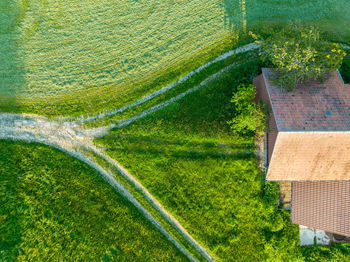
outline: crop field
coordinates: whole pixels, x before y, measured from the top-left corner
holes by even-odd
[[[287,0],[283,1],[271,0],[255,1],[236,0],[144,1],[116,1],[106,0],[100,1],[6,0],[0,2],[0,110],[4,111],[37,113],[51,116],[90,113],[123,106],[177,79],[181,76],[245,39],[247,29],[262,27],[263,23],[277,23],[292,19],[300,18],[311,23],[316,21],[323,29],[334,32],[334,36],[339,40],[349,39],[350,30],[347,26],[350,22],[350,3],[346,0],[323,0],[303,1]]]
[[[278,190],[275,183],[264,184],[264,178],[258,166],[254,137],[244,137],[233,134],[226,122],[233,118],[234,110],[229,100],[239,81],[250,82],[250,77],[257,73],[261,65],[253,62],[247,65],[231,71],[209,84],[206,88],[189,95],[183,99],[122,129],[116,129],[107,136],[96,140],[106,149],[108,153],[136,176],[142,183],[180,222],[186,229],[220,261],[302,261],[313,255],[317,261],[332,259],[336,261],[347,261],[350,246],[333,246],[329,248],[299,248],[298,243],[298,225],[291,225],[289,215],[278,208]]]
[[[0,261],[132,261],[187,261],[185,257],[152,225],[139,213],[133,205],[122,197],[91,168],[59,151],[39,144],[30,144],[0,140]]]

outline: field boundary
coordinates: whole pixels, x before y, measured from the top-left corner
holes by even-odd
[[[162,88],[145,96],[142,98],[132,103],[128,104],[121,108],[113,109],[100,112],[92,116],[84,115],[80,116],[78,120],[74,121],[77,123],[84,123],[96,120],[101,119],[107,116],[111,116],[120,113],[137,106],[150,100],[172,89],[178,85],[185,82],[191,77],[197,73],[210,66],[211,65],[226,59],[233,55],[242,53],[250,51],[258,48],[261,45],[256,43],[252,43],[248,44],[229,51],[209,62],[188,73],[177,80]]]

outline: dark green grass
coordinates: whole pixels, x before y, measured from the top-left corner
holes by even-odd
[[[102,144],[110,155],[132,172],[142,183],[180,222],[184,227],[220,261],[298,261],[308,260],[309,254],[320,259],[324,258],[346,260],[350,249],[345,246],[326,250],[327,255],[316,248],[304,251],[298,247],[298,225],[291,225],[289,214],[278,209],[278,192],[276,184],[264,184],[264,175],[260,172],[255,154],[255,137],[242,137],[232,134],[227,123],[235,113],[230,101],[233,92],[239,82],[251,82],[251,78],[259,73],[260,64],[255,61],[245,66],[231,71],[199,91],[189,95],[179,102],[174,103],[163,109],[122,129],[112,131],[109,136],[96,140]]]
[[[122,197],[91,168],[61,152],[43,145],[31,144],[0,140],[0,261],[186,261],[185,257],[126,200]]]

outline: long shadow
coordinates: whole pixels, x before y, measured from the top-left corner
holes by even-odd
[[[18,193],[18,188],[21,184],[22,177],[24,173],[22,167],[19,163],[14,163],[12,156],[20,154],[16,145],[21,145],[21,143],[8,140],[0,140],[0,217],[6,218],[1,220],[0,235],[0,250],[10,256],[18,257],[18,250],[13,252],[14,247],[20,246],[22,231],[22,216],[18,212],[14,212],[14,210],[22,210],[28,207],[24,205],[18,206],[18,200],[22,198]],[[11,165],[11,170],[6,169]],[[16,167],[16,172],[14,172],[13,167]],[[0,261],[2,257],[0,253]],[[12,174],[16,173],[16,175]]]
[[[131,135],[117,135],[116,138],[118,140],[124,140],[129,142],[127,143],[142,144],[147,143],[156,145],[169,147],[170,146],[187,146],[191,148],[196,148],[200,147],[204,149],[212,149],[219,148],[226,149],[249,150],[253,150],[257,147],[252,143],[241,143],[237,144],[233,143],[225,144],[218,144],[210,141],[204,142],[198,142],[188,141],[184,139],[180,140],[171,140],[163,138],[153,136]]]
[[[24,18],[28,3],[27,1],[22,1],[21,4],[15,4],[18,2],[6,0],[4,1],[0,1],[0,112],[15,112],[19,109],[16,104],[17,100],[17,95],[20,89],[24,87],[25,83],[25,72],[23,59],[19,49],[20,47],[20,37],[21,33],[18,29],[18,27]]]
[[[115,148],[110,148],[105,151],[109,152],[118,151],[124,152],[128,154],[133,153],[140,154],[144,154],[148,156],[164,155],[168,155],[175,158],[189,160],[189,159],[196,160],[204,160],[209,158],[214,159],[240,160],[248,160],[256,158],[256,154],[252,151],[248,151],[242,152],[243,151],[231,152],[213,152],[193,150],[189,149],[190,150],[176,149],[169,149],[165,151],[160,149],[145,146],[145,147],[138,145],[133,146],[125,146],[121,149]]]
[[[246,34],[247,30],[247,6],[246,0],[222,0],[222,5],[225,9],[226,13],[225,20],[225,24],[228,29],[234,31],[239,34]]]

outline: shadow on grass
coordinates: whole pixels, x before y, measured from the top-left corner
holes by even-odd
[[[163,157],[166,156],[170,156],[175,158],[180,159],[204,160],[209,158],[214,159],[222,159],[224,158],[228,160],[251,160],[257,157],[255,152],[250,151],[246,151],[242,152],[242,151],[231,152],[219,151],[215,152],[205,151],[201,151],[189,149],[188,150],[182,149],[170,149],[164,150],[150,147],[146,146],[144,147],[134,145],[136,146],[124,146],[121,149],[117,148],[110,148],[106,150],[107,152],[118,151],[128,154],[134,154],[152,156],[157,156],[159,155]]]
[[[166,146],[186,146],[190,148],[196,148],[200,147],[204,149],[228,149],[249,150],[253,150],[257,147],[251,143],[247,143],[241,144],[243,143],[236,144],[232,143],[228,144],[224,144],[207,141],[201,142],[197,142],[182,140],[171,140],[152,136],[132,135],[116,135],[116,139],[124,141],[129,141],[127,142],[136,144],[145,143],[151,143],[155,145]]]
[[[24,77],[25,73],[24,64],[19,50],[20,32],[18,31],[18,27],[25,15],[28,5],[27,1],[24,1],[20,4],[15,1],[4,0],[0,2],[0,112],[16,111],[17,108],[16,103],[17,98],[16,96],[19,91],[25,84],[25,79]]]
[[[20,246],[21,242],[23,217],[18,210],[25,210],[27,207],[23,205],[18,205],[18,199],[21,199],[17,189],[20,182],[23,178],[24,171],[21,165],[15,162],[13,156],[17,156],[20,155],[20,148],[15,141],[8,140],[0,140],[0,219],[2,216],[0,227],[0,249],[3,252],[9,252],[11,256],[15,257],[19,255],[18,249],[12,249],[16,246]],[[12,170],[15,166],[16,170]],[[18,175],[10,175],[15,173]],[[1,259],[1,253],[0,255],[0,261]]]

